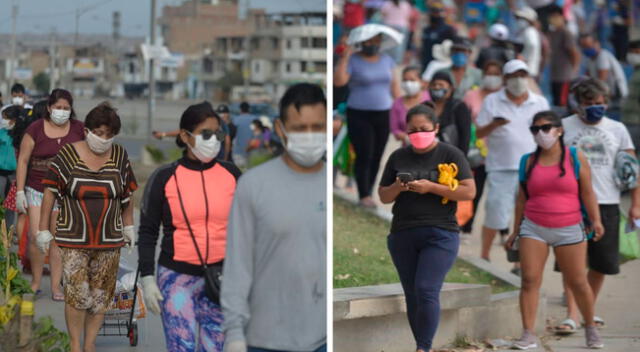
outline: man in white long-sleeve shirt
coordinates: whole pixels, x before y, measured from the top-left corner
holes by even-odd
[[[319,86],[304,83],[290,87],[280,102],[281,116],[275,127],[285,146],[284,155],[248,171],[239,180],[229,222],[221,298],[224,316],[225,352],[300,351],[326,352],[326,179],[326,167],[323,158],[326,148],[326,102],[324,93]]]
[[[519,28],[517,35],[518,39],[523,45],[522,55],[524,60],[527,64],[529,73],[531,77],[537,80],[539,73],[541,62],[542,52],[541,35],[534,25],[537,20],[537,15],[536,11],[529,7],[525,7],[515,12],[515,14]]]

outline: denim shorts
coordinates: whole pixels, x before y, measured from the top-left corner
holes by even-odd
[[[586,241],[586,237],[583,225],[581,223],[569,226],[556,228],[551,228],[538,225],[525,217],[520,227],[519,237],[524,238],[529,238],[543,242],[553,247],[556,247],[577,244]]]
[[[25,187],[25,196],[27,200],[27,205],[30,207],[41,207],[43,198],[43,192],[40,192],[30,187],[26,186]],[[53,211],[59,211],[59,207],[56,200],[54,204]]]

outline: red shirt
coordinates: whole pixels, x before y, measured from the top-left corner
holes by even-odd
[[[348,2],[344,5],[343,18],[343,23],[344,27],[350,28],[354,28],[363,25],[365,22],[365,10],[364,6],[360,3],[352,3]]]

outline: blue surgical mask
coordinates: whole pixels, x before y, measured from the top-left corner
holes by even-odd
[[[603,104],[599,105],[594,105],[586,107],[583,107],[584,116],[587,121],[591,123],[596,123],[600,121],[605,115],[607,106]]]
[[[437,101],[444,99],[448,92],[448,89],[429,89],[429,92],[432,100]]]
[[[453,53],[451,56],[452,63],[454,67],[462,67],[467,65],[468,57],[466,53],[458,52],[457,53]]]
[[[584,48],[582,51],[584,55],[590,58],[594,58],[598,54],[596,50],[597,49],[591,48]]]

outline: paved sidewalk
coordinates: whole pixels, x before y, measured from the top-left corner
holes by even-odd
[[[604,319],[606,323],[606,327],[600,331],[605,345],[603,351],[612,352],[623,352],[640,351],[640,259],[621,266],[621,274],[607,277],[596,306],[596,314]],[[550,254],[545,269],[542,288],[548,299],[547,316],[547,322],[551,326],[565,318],[566,308],[561,305],[562,288],[561,275],[553,271],[554,255]],[[542,337],[542,346],[532,351],[563,352],[585,351],[584,330],[580,329],[577,333],[568,337],[557,337],[548,332],[538,332]],[[484,215],[484,199],[479,206],[479,211],[476,218],[473,235],[461,241],[460,256],[479,256],[480,250],[480,232]],[[491,263],[501,270],[508,271],[513,266],[507,262],[505,251],[499,242],[497,235],[496,240],[491,252]],[[400,145],[391,136],[382,161],[381,172],[388,156]],[[355,193],[355,180],[353,188],[345,189],[346,177],[338,176],[337,183],[341,189]],[[391,205],[380,205],[381,209],[391,212]],[[376,184],[374,192],[374,199],[379,203]]]

